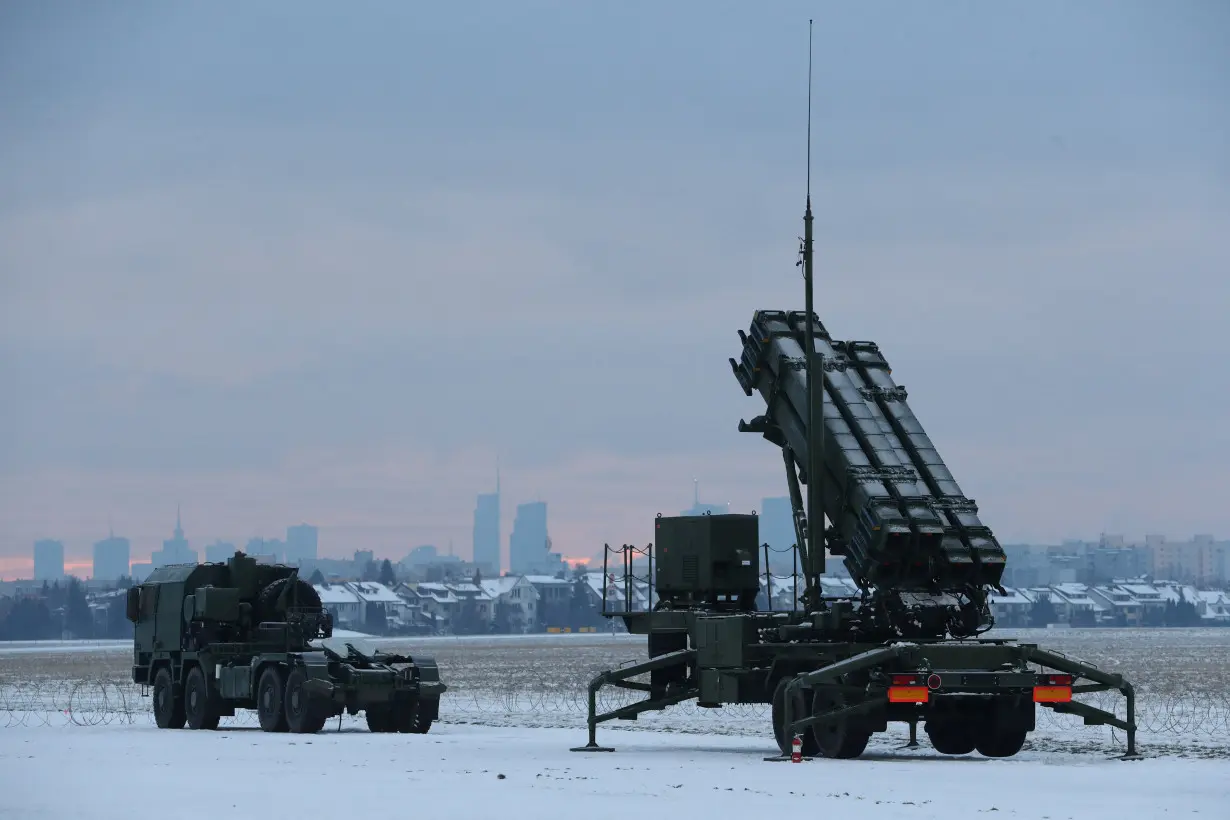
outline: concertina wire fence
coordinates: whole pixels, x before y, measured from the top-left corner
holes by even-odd
[[[99,677],[73,680],[10,680],[0,682],[0,728],[47,726],[153,725],[150,691],[132,683]],[[441,700],[439,722],[505,726],[583,728],[587,711],[587,687],[594,673],[585,673],[570,687],[543,679],[519,681],[501,686],[468,686],[452,684]],[[1151,693],[1137,692],[1138,739],[1144,742],[1151,738],[1171,744],[1196,742],[1230,750],[1230,693]],[[711,710],[686,701],[657,714],[642,715],[635,727],[677,732],[766,735],[769,729],[770,711],[766,704],[734,704]],[[1040,708],[1037,713],[1037,730],[1040,735],[1057,735],[1075,740],[1100,740],[1123,745],[1123,733],[1110,727],[1084,726],[1080,718]],[[598,712],[607,712],[640,698],[639,693],[605,686],[598,694]],[[1083,694],[1077,699],[1124,716],[1124,700],[1117,692]],[[257,727],[256,712],[240,710],[232,717],[224,717],[220,728]],[[362,714],[354,717],[345,716],[327,725],[325,730],[367,730]],[[629,725],[614,720],[605,726]]]

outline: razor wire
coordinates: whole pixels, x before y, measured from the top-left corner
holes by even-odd
[[[154,725],[149,688],[113,678],[95,677],[72,680],[0,680],[0,727],[87,727],[117,725]],[[440,701],[439,722],[533,728],[584,728],[588,707],[588,686],[597,669],[569,680],[521,669],[516,679],[495,686],[453,681]],[[1200,744],[1230,755],[1230,693],[1156,693],[1146,690],[1136,692],[1136,717],[1138,740],[1168,745]],[[717,709],[701,707],[691,700],[650,715],[640,715],[635,728],[682,733],[766,735],[770,725],[770,707],[766,704],[729,704]],[[1085,726],[1080,717],[1041,708],[1037,710],[1035,737],[1089,742],[1096,739],[1121,747],[1126,740],[1123,731],[1104,726]],[[605,686],[596,693],[597,712],[607,713],[643,698],[640,692]],[[1078,695],[1080,701],[1124,717],[1125,701],[1116,691]],[[223,717],[220,728],[258,726],[255,711],[239,709],[233,717]],[[362,714],[333,719],[324,730],[367,730]],[[618,728],[622,720],[603,725]]]

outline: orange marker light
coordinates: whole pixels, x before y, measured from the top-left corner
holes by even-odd
[[[888,689],[888,700],[893,703],[926,703],[929,698],[929,692],[926,686],[893,686]]]
[[[1035,686],[1033,690],[1033,700],[1037,703],[1065,703],[1072,701],[1072,692],[1070,686]]]

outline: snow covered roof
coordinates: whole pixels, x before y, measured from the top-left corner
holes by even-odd
[[[991,594],[991,601],[993,604],[1006,605],[1014,605],[1021,606],[1032,605],[1032,601],[1023,591],[1012,588],[1004,588],[1008,594],[1002,596],[996,593]]]
[[[360,600],[355,593],[343,585],[314,585],[314,589],[320,597],[322,604],[326,606],[333,605],[358,604]]]
[[[574,581],[567,579],[563,579],[552,576],[542,575],[525,575],[526,580],[532,584],[543,586],[570,586]]]
[[[363,601],[371,603],[394,603],[399,604],[404,603],[401,597],[384,585],[376,582],[351,582],[346,585]]]
[[[1087,585],[1076,583],[1062,583],[1051,587],[1052,591],[1063,601],[1075,606],[1081,606],[1096,607],[1095,601],[1090,597]]]
[[[1126,583],[1116,585],[1138,599],[1143,600],[1161,600],[1161,596],[1159,590],[1151,585],[1142,583]]]
[[[524,580],[523,576],[506,575],[497,578],[487,579],[481,579],[480,584],[485,592],[494,598],[497,598],[509,592],[520,583]]]

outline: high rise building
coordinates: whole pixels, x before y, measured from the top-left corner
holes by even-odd
[[[58,581],[64,579],[64,550],[62,542],[49,539],[43,539],[35,542],[33,550],[34,569],[33,567],[34,581]]]
[[[510,535],[509,558],[510,571],[514,574],[530,574],[547,559],[550,549],[547,527],[547,502],[531,502],[518,505],[512,531]]]
[[[276,563],[282,562],[286,549],[286,544],[278,539],[266,539],[259,537],[249,539],[244,550],[245,554],[255,557],[259,556],[268,561]]]
[[[130,544],[129,539],[115,536],[112,531],[106,539],[96,542],[93,546],[93,563],[92,578],[97,581],[114,581],[130,575]]]
[[[219,540],[205,547],[205,560],[209,563],[224,563],[230,559],[236,552],[236,546],[232,543]]]
[[[499,472],[497,468],[496,479],[496,489],[494,493],[478,495],[473,522],[473,560],[476,565],[488,567],[487,572],[498,575],[502,568],[500,530],[500,487]]]
[[[762,499],[762,507],[759,519],[759,543],[768,543],[772,551],[791,551],[796,541],[790,497],[772,497]]]
[[[305,560],[315,560],[318,556],[318,531],[317,527],[305,523],[287,528],[285,546],[285,561],[290,564],[298,564]]]
[[[681,511],[680,516],[695,516],[707,514],[721,514],[729,512],[729,505],[725,504],[703,504],[699,502],[698,485],[698,481],[694,479],[694,503],[692,508]]]
[[[197,553],[189,548],[189,543],[184,537],[179,509],[177,507],[177,517],[173,537],[163,541],[163,549],[152,552],[151,563],[154,568],[167,565],[198,563]]]

